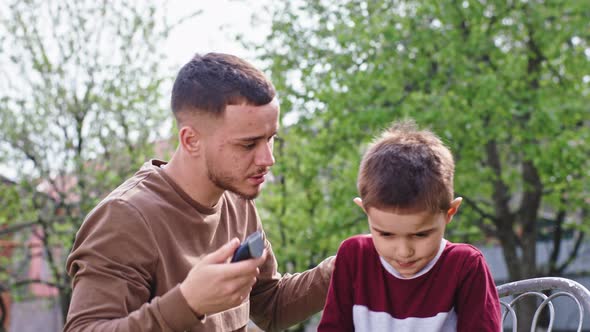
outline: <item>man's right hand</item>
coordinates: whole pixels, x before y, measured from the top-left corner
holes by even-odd
[[[258,267],[263,264],[266,258],[266,249],[261,257],[228,264],[227,263],[240,244],[238,239],[234,239],[217,250],[207,255],[190,270],[186,278],[180,285],[180,290],[192,310],[198,315],[203,315],[217,313],[239,305],[249,294],[259,273]]]

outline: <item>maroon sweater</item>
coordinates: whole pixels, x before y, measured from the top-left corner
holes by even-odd
[[[363,235],[353,237],[343,242],[339,250],[325,308],[318,332],[369,331],[500,331],[501,327],[500,306],[495,284],[482,255],[475,247],[465,244],[454,244],[444,240],[435,259],[413,278],[403,278],[385,261],[380,258],[370,236]]]

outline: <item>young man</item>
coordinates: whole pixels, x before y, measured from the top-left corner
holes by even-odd
[[[481,253],[472,245],[451,243],[443,238],[446,225],[450,222],[461,204],[461,198],[453,198],[453,184],[454,162],[450,152],[435,135],[428,131],[419,131],[412,122],[401,122],[394,125],[373,143],[362,159],[357,183],[360,197],[354,200],[367,214],[371,234],[351,237],[342,243],[338,253],[326,304],[318,331],[499,331],[501,327],[499,299],[493,279]]]
[[[171,105],[179,130],[179,146],[169,162],[154,160],[148,162],[132,177],[116,189],[89,214],[78,232],[74,246],[67,262],[68,271],[73,281],[73,295],[64,331],[245,331],[249,317],[264,330],[279,330],[305,319],[323,307],[332,267],[330,258],[314,269],[295,275],[280,276],[270,243],[265,239],[265,252],[262,257],[234,263],[227,263],[240,243],[252,232],[263,229],[253,200],[259,194],[267,173],[275,161],[273,157],[273,141],[278,129],[279,107],[273,86],[261,72],[237,57],[223,54],[196,56],[180,70],[173,87]]]

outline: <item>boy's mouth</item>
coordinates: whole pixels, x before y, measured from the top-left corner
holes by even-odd
[[[397,263],[400,267],[405,268],[409,268],[413,266],[416,262],[415,259],[414,261],[410,261],[406,262],[397,261]]]

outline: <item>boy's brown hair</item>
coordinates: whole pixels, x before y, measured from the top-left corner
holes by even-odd
[[[454,161],[450,151],[435,134],[427,130],[419,130],[413,120],[404,120],[393,124],[373,141],[361,161],[357,183],[359,193],[366,211],[372,206],[381,210],[391,210],[407,213],[422,211],[439,212],[448,210],[453,199],[453,187]]]
[[[268,78],[259,70],[246,61],[233,55],[218,53],[210,53],[203,55],[197,54],[186,64],[181,68],[173,85],[171,100],[171,108],[178,121],[180,113],[190,110],[202,112],[214,115],[220,115],[224,112],[227,105],[237,105],[244,104],[256,106],[266,105],[272,101],[276,94],[275,88]]]

